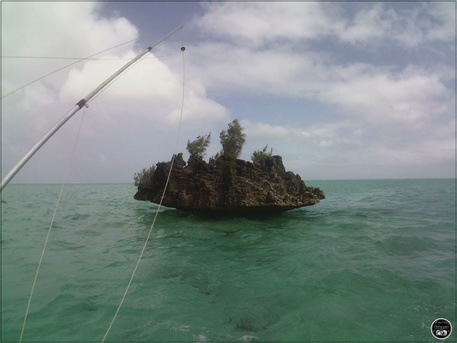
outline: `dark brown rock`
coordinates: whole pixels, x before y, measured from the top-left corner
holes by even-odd
[[[326,198],[324,194],[319,188],[307,187],[299,175],[285,170],[281,156],[273,156],[265,158],[259,163],[253,163],[242,160],[230,160],[223,157],[208,163],[197,157],[191,157],[186,165],[182,158],[182,154],[178,154],[175,159],[168,186],[163,200],[162,205],[184,210],[212,213],[216,212],[227,213],[262,213],[281,212],[300,207],[314,205]],[[139,187],[134,197],[137,200],[146,200],[156,203],[160,202],[172,162],[157,163],[151,187]]]

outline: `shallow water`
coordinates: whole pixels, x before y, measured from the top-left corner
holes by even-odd
[[[321,341],[436,341],[430,334],[430,324],[438,317],[448,318],[455,328],[455,179],[423,180],[312,181],[306,184],[322,188],[328,197],[317,205],[284,213],[275,217],[235,218],[208,218],[170,209],[161,210],[144,256],[123,306],[107,340],[116,341]],[[24,340],[55,341],[100,341],[108,328],[133,270],[157,208],[154,204],[132,200],[136,189],[130,184],[75,184],[66,186],[44,258],[30,310]],[[2,195],[2,242],[2,335],[3,341],[18,341],[33,279],[60,187],[56,185],[13,185],[7,186]]]

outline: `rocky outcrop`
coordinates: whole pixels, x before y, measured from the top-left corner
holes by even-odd
[[[203,212],[237,213],[241,214],[282,212],[292,209],[316,204],[326,197],[319,188],[307,187],[299,175],[285,170],[281,156],[266,157],[257,164],[242,160],[229,160],[221,157],[208,163],[200,158],[191,157],[186,165],[180,153],[175,159],[167,188],[162,205],[184,210]],[[172,162],[157,163],[153,178],[148,187],[139,186],[134,198],[138,200],[149,201],[156,203],[160,202]]]

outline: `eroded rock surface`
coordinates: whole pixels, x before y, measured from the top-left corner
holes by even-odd
[[[306,186],[299,175],[285,170],[281,156],[275,156],[267,157],[258,163],[254,163],[242,160],[230,161],[222,157],[208,163],[200,158],[190,158],[187,164],[182,158],[182,154],[178,154],[175,159],[168,186],[163,200],[162,205],[184,210],[212,213],[218,212],[225,213],[262,213],[281,212],[300,207],[314,205],[325,199],[324,193],[318,188]],[[134,197],[137,200],[150,201],[158,204],[162,196],[170,168],[171,162],[157,163],[153,179],[149,187],[139,187]]]

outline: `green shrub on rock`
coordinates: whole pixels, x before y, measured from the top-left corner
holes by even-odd
[[[272,147],[269,152],[267,152],[268,144],[261,150],[258,150],[254,151],[251,157],[251,159],[254,163],[258,163],[268,157],[271,157],[273,152]]]
[[[223,155],[228,158],[233,159],[237,159],[241,153],[242,147],[245,142],[246,136],[243,132],[243,128],[239,123],[237,118],[230,123],[228,125],[227,131],[223,130],[220,134],[220,140],[223,150]]]
[[[191,142],[188,140],[187,146],[186,148],[190,155],[196,157],[200,157],[202,158],[206,152],[206,150],[210,143],[211,133],[211,131],[208,135],[204,136],[198,136],[195,140]]]
[[[134,174],[134,185],[139,187],[150,188],[151,188],[153,183],[154,175],[156,169],[155,165],[154,165],[147,169],[145,168],[140,172]]]

